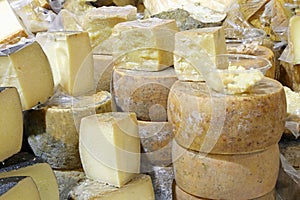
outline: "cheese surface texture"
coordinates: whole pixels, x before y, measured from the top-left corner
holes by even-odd
[[[290,88],[294,91],[299,92],[300,90],[300,77],[299,79],[300,71],[300,64],[293,64],[288,62],[282,61],[280,61],[280,66],[279,81],[284,85]]]
[[[94,76],[94,66],[92,54],[92,49],[90,44],[89,37],[87,32],[39,32],[36,36],[37,41],[39,42],[46,54],[49,60],[54,78],[54,82],[55,86],[59,85],[69,94],[73,96],[77,96],[86,94],[94,89],[94,84],[93,80]]]
[[[253,87],[249,93],[234,95],[222,95],[209,90],[205,84],[200,82],[183,82],[177,81],[170,90],[168,101],[168,119],[173,125],[175,140],[181,145],[192,150],[217,154],[235,154],[251,152],[261,150],[278,143],[284,130],[286,115],[286,99],[282,85],[277,81],[265,77],[260,83]]]
[[[22,176],[16,177],[14,177],[0,178],[0,200],[14,200],[18,199],[27,200],[41,200],[39,192],[35,183],[31,177]]]
[[[112,96],[115,103],[118,111],[135,112],[137,116],[137,119],[147,121],[166,121],[167,117],[166,109],[168,96],[170,88],[177,79],[176,75],[173,68],[169,68],[164,70],[156,72],[136,71],[132,70],[120,69],[114,69],[112,77]]]
[[[184,31],[179,32],[175,34],[174,66],[177,75],[179,80],[204,81],[204,77],[206,72],[210,68],[216,68],[216,54],[223,54],[227,53],[226,48],[224,31],[222,27],[211,27],[209,28],[205,28],[195,29]]]
[[[53,87],[53,79],[50,66],[47,58],[40,45],[36,42],[33,42],[26,45],[20,49],[15,51],[11,52],[7,55],[0,56],[0,86],[3,87],[11,86],[12,87],[16,87],[20,95],[23,110],[29,109],[35,106],[40,103],[44,103],[46,100],[52,96],[54,90]]]
[[[116,187],[122,187],[136,176],[136,174],[140,172],[140,142],[136,117],[135,113],[117,112],[112,112],[110,113],[105,113],[89,116],[82,119],[80,128],[79,143],[79,148],[80,156],[84,171],[87,177],[96,180],[106,183]]]
[[[22,108],[20,98],[16,88],[0,88],[0,108],[1,112],[0,117],[0,144],[1,148],[0,153],[0,161],[2,161],[13,155],[17,153],[21,150],[23,135],[23,123]]]
[[[73,200],[91,200],[95,199],[104,200],[120,200],[122,199],[139,200],[143,199],[148,200],[155,200],[153,189],[150,176],[142,174],[140,174],[128,183],[120,188],[117,188],[98,181],[94,181],[90,179],[86,179],[81,182],[71,190],[69,194],[68,199]]]
[[[212,199],[253,199],[264,195],[272,191],[275,186],[279,170],[279,149],[277,144],[270,147],[263,151],[249,154],[233,155],[223,155],[205,154],[187,150],[174,142],[173,147],[172,156],[176,183],[179,187],[188,193],[195,196]]]
[[[113,59],[111,55],[105,55],[97,54],[93,54],[94,64],[94,83],[96,86],[96,92],[103,91],[110,91],[110,83],[112,78],[113,64]]]
[[[178,29],[175,20],[170,20],[154,18],[150,18],[151,19],[129,21],[117,24],[113,29],[112,36],[115,41],[113,49],[113,56],[116,69],[117,68],[148,71],[159,71],[164,69],[173,65],[174,36]]]
[[[300,41],[299,37],[300,31],[299,27],[300,25],[300,16],[296,16],[298,15],[291,17],[289,23],[289,45],[292,51],[293,55],[293,63],[296,64],[300,64]]]

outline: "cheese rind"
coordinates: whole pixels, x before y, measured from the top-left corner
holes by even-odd
[[[269,78],[265,78],[251,89],[249,93],[234,95],[221,95],[209,90],[205,84],[200,82],[184,82],[176,81],[170,90],[168,101],[168,119],[172,124],[174,129],[175,139],[179,144],[185,147],[196,151],[219,154],[236,154],[259,151],[277,143],[280,139],[284,130],[286,115],[286,99],[282,85],[277,81]]]
[[[150,121],[167,121],[166,109],[169,90],[173,84],[177,79],[176,75],[173,68],[169,68],[164,70],[156,72],[138,71],[122,69],[114,69],[112,77],[112,95],[118,111],[135,112],[139,120]]]
[[[33,42],[26,45],[20,49],[7,55],[0,56],[0,86],[5,87],[9,86],[16,87],[20,95],[23,110],[27,110],[37,105],[37,104],[45,102],[54,93],[53,79],[50,66],[47,58],[45,54],[40,46],[37,42]]]
[[[80,156],[83,168],[86,175],[89,178],[110,184],[117,187],[121,187],[127,183],[136,176],[136,174],[140,172],[140,141],[138,133],[138,129],[136,116],[134,113],[118,112],[113,112],[109,113],[105,113],[93,115],[83,118],[81,121],[79,136],[79,148]]]
[[[110,91],[110,85],[112,77],[113,66],[113,59],[111,55],[105,55],[97,54],[93,54],[94,64],[94,82],[96,86],[96,92],[105,91]]]
[[[233,155],[223,155],[205,154],[187,150],[174,142],[173,145],[172,156],[176,183],[179,187],[188,193],[195,196],[212,199],[253,199],[264,195],[272,191],[275,186],[279,170],[279,149],[277,144],[270,147],[263,151],[249,154]]]
[[[283,61],[280,61],[280,67],[279,65],[280,70],[278,80],[284,85],[292,89],[293,91],[298,92],[300,91],[300,69],[300,64],[294,64]]]

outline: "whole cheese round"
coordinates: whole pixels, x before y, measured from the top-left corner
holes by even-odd
[[[174,69],[170,67],[164,70],[154,72],[138,71],[122,69],[114,69],[113,73],[112,84],[112,94],[114,102],[118,111],[125,112],[135,112],[138,120],[151,121],[167,121],[167,114],[166,109],[169,90],[173,84],[177,79]]]
[[[233,155],[221,155],[201,153],[185,149],[174,142],[173,145],[172,155],[176,184],[186,192],[195,196],[212,199],[229,199],[233,200],[250,199],[256,198],[264,195],[270,192],[275,187],[279,169],[279,150],[278,143],[263,151],[249,154]]]
[[[169,94],[168,103],[168,119],[172,124],[174,129],[175,139],[179,144],[189,149],[202,152],[218,154],[236,154],[253,152],[265,149],[270,146],[276,144],[280,139],[284,130],[286,114],[286,100],[283,88],[281,84],[275,80],[269,78],[265,78],[250,89],[249,93],[245,93],[233,95],[224,95],[209,90],[205,83],[197,82],[185,82],[177,81],[172,87]]]

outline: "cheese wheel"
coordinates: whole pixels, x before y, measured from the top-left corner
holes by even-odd
[[[168,119],[173,124],[175,139],[179,144],[185,147],[196,151],[213,153],[218,154],[237,154],[258,151],[266,148],[274,144],[278,143],[284,130],[286,114],[286,101],[284,91],[282,85],[275,80],[269,78],[265,78],[252,88],[249,93],[233,95],[222,95],[209,90],[205,83],[197,82],[183,82],[177,81],[172,87],[169,94],[168,103]]]
[[[178,186],[188,193],[199,197],[215,199],[253,199],[264,195],[270,192],[275,187],[279,169],[279,148],[277,144],[263,151],[249,154],[235,155],[226,155],[206,154],[188,150],[180,146],[175,141],[173,144],[172,156],[176,183]]]
[[[173,185],[174,190],[173,194],[174,198],[172,199],[177,200],[209,200],[209,199],[198,197],[191,195],[182,190],[181,188],[177,186],[175,182],[174,183],[174,187]],[[276,191],[274,188],[272,191],[263,196],[253,199],[254,200],[275,200],[276,198]]]
[[[162,71],[155,72],[137,71],[121,69],[113,69],[112,88],[112,95],[118,111],[125,112],[135,112],[138,120],[151,121],[166,121],[167,116],[166,109],[169,90],[173,84],[177,79],[176,75],[173,68],[168,68]]]
[[[279,67],[280,71],[278,80],[284,85],[287,86],[293,90],[293,91],[300,92],[300,80],[299,76],[300,72],[300,64],[294,64],[282,61],[280,61],[280,65]]]

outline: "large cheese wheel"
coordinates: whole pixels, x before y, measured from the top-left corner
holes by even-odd
[[[179,144],[185,147],[196,151],[220,154],[235,154],[252,152],[264,149],[274,144],[278,143],[284,130],[286,114],[286,101],[284,91],[282,85],[275,80],[268,78],[264,78],[251,89],[249,93],[233,95],[222,95],[209,90],[205,83],[197,82],[183,82],[177,81],[172,87],[169,94],[168,103],[168,119],[173,124],[175,139]]]
[[[176,184],[186,192],[195,196],[213,199],[229,199],[233,200],[250,199],[256,198],[264,195],[270,192],[275,186],[279,170],[279,149],[278,144],[272,146],[266,150],[259,152],[249,154],[233,155],[221,155],[200,153],[185,149],[174,142],[173,145],[172,155]]]
[[[162,71],[153,72],[139,71],[120,69],[116,69],[113,71],[112,90],[112,95],[118,111],[131,112],[135,112],[139,120],[150,121],[166,121],[167,116],[166,111],[167,102],[169,90],[173,84],[177,79],[176,75],[173,68],[168,68]]]

